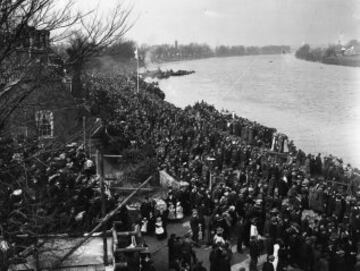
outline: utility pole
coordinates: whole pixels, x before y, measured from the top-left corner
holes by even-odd
[[[105,192],[104,175],[104,171],[103,156],[97,148],[96,153],[96,159],[97,173],[100,179],[101,193],[101,213],[102,217],[105,217],[106,213],[106,207]],[[103,245],[103,257],[104,265],[107,266],[108,262],[107,240],[106,231],[106,225],[105,223],[102,227]]]
[[[137,93],[140,93],[139,84],[139,61],[137,57]]]
[[[137,78],[136,85],[137,85],[136,88],[136,92],[138,93],[140,92],[139,87],[139,59],[137,46],[134,53],[134,54],[136,61],[137,65],[136,74],[136,80]]]
[[[83,123],[83,137],[84,151],[86,154],[86,117],[84,116],[82,117]]]

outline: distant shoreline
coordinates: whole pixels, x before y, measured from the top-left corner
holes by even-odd
[[[296,58],[304,60],[313,62],[317,62],[325,64],[334,65],[353,67],[360,67],[360,51],[354,49],[354,45],[348,48],[344,47],[339,48],[339,46],[330,46],[327,48],[318,48],[312,49],[309,44],[305,44],[294,53]]]
[[[328,65],[332,65],[350,67],[360,67],[360,55],[355,55],[357,56],[340,56],[323,59],[322,61],[307,59],[296,57],[297,59],[310,62],[320,63]]]
[[[157,60],[153,62],[151,63],[153,64],[159,64],[175,62],[188,61],[192,61],[206,59],[225,58],[238,57],[255,56],[274,55],[289,55],[292,53],[277,53],[267,54],[263,53],[261,54],[251,54],[237,55],[219,56],[202,57],[194,58],[188,58],[178,59],[180,58],[166,59]],[[146,67],[143,62],[141,66],[142,67]]]
[[[334,65],[344,66],[353,67],[360,67],[360,55],[355,55],[353,56],[339,56],[331,58],[327,58],[322,61],[323,64]]]

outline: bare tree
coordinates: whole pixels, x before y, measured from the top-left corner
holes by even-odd
[[[52,83],[50,69],[45,65],[41,65],[37,59],[30,57],[24,61],[16,59],[16,54],[21,44],[29,39],[28,32],[29,28],[56,32],[55,40],[67,38],[69,46],[67,64],[73,74],[80,74],[88,60],[100,53],[104,48],[114,43],[126,34],[133,25],[129,23],[129,18],[132,8],[119,4],[105,22],[95,13],[81,14],[77,12],[72,12],[73,2],[69,0],[60,10],[55,7],[56,0],[0,0],[0,133],[4,124],[9,117],[34,90]],[[30,242],[25,245],[34,249],[21,250],[33,255],[39,248],[38,235],[51,229],[58,221],[61,214],[59,205],[62,201],[49,197],[51,189],[57,189],[58,184],[48,183],[52,177],[49,170],[53,168],[52,163],[47,162],[54,151],[54,146],[36,148],[36,141],[27,143],[23,146],[32,149],[35,145],[35,150],[28,153],[37,153],[17,162],[13,160],[17,155],[16,147],[4,145],[0,136],[0,197],[0,204],[2,208],[0,226],[4,224],[7,238],[25,234]],[[12,77],[7,81],[1,83],[5,71]],[[19,199],[11,203],[4,195]],[[0,263],[0,270],[7,270],[7,266]],[[23,239],[19,242],[15,241],[14,247],[23,244]],[[16,63],[21,64],[21,69],[14,69]],[[21,196],[11,193],[21,190]],[[34,162],[34,158],[40,161],[42,166]],[[83,188],[83,184],[79,182],[79,187]],[[69,205],[75,206],[69,199]],[[8,151],[1,152],[2,147]],[[26,153],[20,149],[18,153]],[[40,193],[42,188],[47,190]],[[6,259],[13,258],[6,255]],[[54,209],[49,210],[49,205]]]
[[[84,94],[81,88],[81,75],[84,70],[87,63],[89,61],[94,57],[100,54],[104,50],[116,42],[121,40],[132,27],[133,23],[129,21],[129,17],[132,11],[132,6],[125,6],[121,1],[113,10],[113,12],[109,15],[105,21],[100,17],[99,13],[93,13],[80,19],[81,24],[79,29],[75,30],[69,40],[69,46],[66,51],[68,57],[66,63],[73,75],[73,89],[77,92],[77,96],[83,96]]]
[[[58,29],[64,29],[78,22],[82,17],[80,13],[72,13],[73,2],[72,0],[68,0],[62,9],[55,9],[55,0],[0,0],[0,64],[12,54],[15,51],[17,46],[23,37],[28,26],[34,27],[37,29],[44,29],[51,31]]]
[[[83,15],[78,12],[72,12],[73,3],[72,0],[68,0],[60,10],[55,7],[55,0],[0,0],[0,103],[1,107],[0,116],[0,131],[4,126],[5,122],[9,116],[15,109],[39,84],[43,80],[42,65],[39,64],[38,59],[31,57],[31,51],[29,51],[26,58],[20,57],[15,53],[21,50],[25,51],[24,45],[31,49],[33,41],[29,33],[33,30],[43,30],[47,33],[56,30],[57,34],[52,38],[57,39],[66,36],[67,29],[79,22]],[[49,38],[49,34],[45,34],[44,38]],[[17,91],[13,91],[16,87]]]

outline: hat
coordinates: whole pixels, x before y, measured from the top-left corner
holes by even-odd
[[[218,234],[222,234],[224,231],[225,230],[221,227],[217,227],[216,232]]]
[[[302,183],[303,186],[305,186],[309,185],[309,180],[308,179],[304,179],[304,181]]]
[[[22,190],[21,189],[18,189],[14,190],[12,194],[15,196],[20,196],[22,194]]]
[[[277,213],[280,211],[276,208],[272,208],[274,209],[271,209],[270,213]]]

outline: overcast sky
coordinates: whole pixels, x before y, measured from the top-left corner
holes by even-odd
[[[336,43],[340,40],[345,42],[351,39],[360,39],[360,0],[134,0],[126,2],[134,6],[131,20],[137,20],[134,26],[127,36],[140,44],[145,43],[149,44],[172,43],[176,40],[181,44],[193,42],[207,43],[213,46],[224,44],[234,45],[238,44],[249,45],[285,44],[293,46],[298,46],[305,42],[314,45],[325,45],[329,43]],[[110,11],[118,0],[102,0],[99,5],[99,0],[74,0],[81,9],[90,9],[95,7],[104,14]]]

